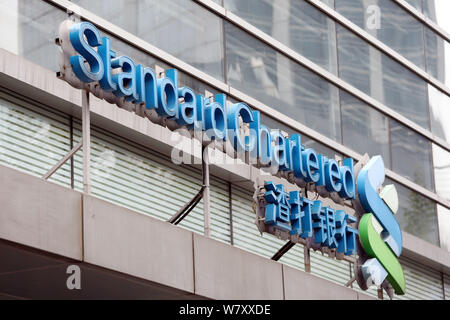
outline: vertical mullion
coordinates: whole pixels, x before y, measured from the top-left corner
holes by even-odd
[[[69,118],[69,130],[70,138],[69,136],[70,142],[70,150],[72,150],[74,146],[73,135],[73,118],[71,115]],[[74,157],[73,155],[70,159],[70,173],[71,185],[71,189],[74,189]]]
[[[233,245],[234,245],[233,229],[233,225],[232,206],[232,187],[231,183],[228,183],[228,190],[229,208],[229,214],[230,232],[230,244]]]

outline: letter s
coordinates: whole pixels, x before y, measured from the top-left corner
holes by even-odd
[[[101,45],[100,34],[95,26],[88,22],[82,22],[71,27],[70,32],[70,40],[73,47],[80,55],[70,57],[70,62],[76,76],[82,81],[87,83],[97,81],[103,78],[104,72],[103,62],[99,54],[92,48]],[[90,70],[86,67],[84,60],[88,62]]]

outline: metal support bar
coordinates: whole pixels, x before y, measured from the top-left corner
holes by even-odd
[[[305,272],[311,273],[310,253],[310,249],[308,245],[304,246],[304,262]]]
[[[378,295],[378,299],[383,300],[384,298],[383,294],[383,290],[380,286],[380,289],[379,287],[377,291]]]
[[[201,200],[203,197],[204,201],[204,230],[205,236],[210,237],[210,198],[209,175],[209,168],[208,151],[207,147],[202,147],[202,167],[203,183],[202,187],[197,194],[170,218],[168,222],[176,225],[180,223],[195,207]]]
[[[228,183],[228,194],[229,200],[229,213],[230,231],[230,244],[233,245],[234,245],[234,239],[233,220],[233,216],[232,197],[232,187],[231,183]]]
[[[351,286],[354,281],[356,281],[356,276],[353,276],[345,285],[345,287],[347,287]]]
[[[205,187],[206,186],[202,186],[202,187],[196,195],[187,203],[175,214],[168,220],[168,222],[176,225],[182,221],[198,203],[202,198]]]
[[[210,186],[209,167],[209,163],[208,146],[202,146],[202,165],[203,187],[204,185],[203,195],[204,203],[203,201],[204,223],[204,234],[206,237],[210,237]]]
[[[288,241],[278,252],[274,254],[274,255],[271,259],[275,261],[277,261],[286,253],[295,245],[295,243],[291,241]]]
[[[43,176],[43,179],[47,180],[65,163],[70,159],[71,159],[76,152],[82,148],[83,143],[82,141],[79,143],[65,156],[49,171]]]
[[[71,115],[69,118],[70,125],[69,126],[69,127],[70,148],[73,149],[74,145],[73,146],[74,142],[73,137],[74,137],[73,132],[73,118]],[[73,155],[70,159],[70,168],[71,184],[71,188],[73,189],[75,188],[74,179],[74,160]]]
[[[89,194],[91,193],[90,164],[90,101],[89,103],[90,93],[86,90],[82,90],[82,132],[83,154],[83,189],[84,193]]]

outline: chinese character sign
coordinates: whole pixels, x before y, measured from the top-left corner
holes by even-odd
[[[337,210],[324,206],[320,200],[312,200],[300,196],[300,191],[296,191],[286,192],[282,184],[276,185],[270,181],[265,183],[265,192],[264,197],[267,203],[265,207],[265,223],[278,229],[289,232],[290,235],[297,235],[303,238],[313,238],[315,243],[331,249],[336,249],[338,253],[343,253],[346,255],[352,255],[356,253],[356,236],[359,232],[354,228],[349,225],[357,221],[353,216],[346,214],[344,210]]]

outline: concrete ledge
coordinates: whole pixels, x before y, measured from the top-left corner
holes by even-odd
[[[402,232],[403,242],[403,251],[402,255],[420,263],[428,265],[435,269],[445,273],[450,274],[450,252],[444,249],[438,247],[430,243],[412,235],[406,232]]]
[[[247,299],[266,300],[275,299],[279,300],[284,299],[282,273],[282,266],[280,263],[267,259],[220,242],[215,240],[209,239],[194,233],[195,288],[196,294],[216,299]]]
[[[192,232],[145,215],[118,206],[91,196],[83,195],[84,252],[84,261],[89,263],[121,272],[193,293],[194,292],[193,269],[193,255]]]
[[[343,300],[357,300],[358,298],[357,292],[353,290],[305,272],[300,271],[285,265],[283,265],[284,284],[285,296],[286,300]]]
[[[82,260],[82,237],[81,194],[77,192],[61,186],[7,167],[0,166],[0,201],[1,205],[0,214],[0,238],[19,243],[78,260]]]

